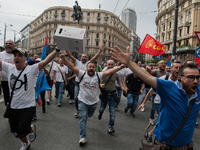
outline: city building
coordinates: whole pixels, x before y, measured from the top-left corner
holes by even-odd
[[[131,30],[131,37],[130,50],[131,60],[137,59],[135,60],[139,61],[137,60],[144,60],[144,58],[145,54],[141,54],[137,52],[139,50],[140,44],[140,39],[138,35],[136,33],[137,17],[135,10],[134,10],[130,8],[126,8],[126,9],[122,11],[122,15],[121,19],[124,24]]]
[[[195,51],[199,43],[196,37],[194,32],[196,31],[200,31],[200,1],[198,0],[179,0],[178,17],[177,33],[177,37],[176,50],[177,60],[179,60],[182,62],[187,59],[194,59],[195,57]],[[157,40],[161,42],[166,48],[166,55],[162,55],[167,59],[167,54],[172,54],[173,33],[174,29],[174,25],[175,5],[175,0],[158,0],[158,14],[156,18],[157,32]]]
[[[21,35],[21,48],[23,48],[27,50],[29,52],[30,34],[29,34],[31,26],[32,25],[28,24],[20,31]]]
[[[99,48],[102,44],[106,44],[106,48],[97,60],[99,64],[103,61],[107,61],[111,56],[109,53],[110,48],[114,47],[116,45],[120,47],[124,52],[129,44],[130,46],[131,36],[131,30],[114,14],[108,11],[103,10],[99,9],[82,9],[83,17],[79,24],[74,24],[73,18],[71,16],[73,12],[73,8],[62,6],[57,6],[55,7],[51,7],[47,9],[34,20],[31,22],[30,41],[30,52],[32,55],[37,53],[37,54],[41,55],[46,36],[48,35],[48,43],[49,53],[56,45],[54,35],[58,25],[62,25],[82,28],[86,28],[86,34],[87,44],[85,49],[85,53],[87,53],[91,58],[98,52]]]

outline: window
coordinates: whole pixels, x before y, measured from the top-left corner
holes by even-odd
[[[49,24],[49,28],[51,28],[51,24]]]
[[[187,26],[187,34],[190,34],[190,26]]]
[[[192,4],[192,0],[189,0],[188,3],[188,5],[191,5]]]
[[[89,45],[89,41],[88,39],[86,45]]]
[[[97,33],[96,36],[96,38],[99,38],[99,33]]]
[[[57,28],[57,24],[54,24],[54,28]]]
[[[183,16],[181,16],[180,20],[180,24],[183,24]]]
[[[162,40],[164,43],[164,35],[162,36],[163,40]]]
[[[50,13],[51,15],[52,11],[50,11]]]
[[[65,16],[62,16],[62,21],[65,21]]]
[[[106,19],[104,23],[107,24],[107,20]]]
[[[90,28],[90,26],[86,26],[86,29],[89,30]]]
[[[99,41],[96,41],[96,46],[99,46]]]
[[[88,39],[89,37],[89,33],[87,31],[86,36]]]
[[[65,10],[62,10],[61,14],[65,14]]]
[[[163,31],[165,31],[165,23],[163,26]]]
[[[87,18],[87,22],[90,22],[90,20],[91,19]]]
[[[179,31],[179,35],[181,38],[182,34],[182,29],[180,29]]]
[[[110,22],[110,25],[112,25],[112,22]]]
[[[111,43],[109,43],[109,47],[111,47]]]
[[[87,13],[87,16],[90,16],[90,13]]]
[[[85,51],[86,54],[88,52],[88,48],[86,48]]]
[[[55,16],[55,20],[58,20],[57,17],[58,16]]]
[[[47,43],[51,43],[51,38],[49,38],[49,42]]]
[[[104,31],[107,31],[107,28],[104,28]]]
[[[100,19],[97,19],[97,23],[100,23]]]
[[[185,40],[187,41],[185,42],[187,47],[189,44],[188,40]]]
[[[98,53],[99,49],[96,49],[96,53]]]
[[[191,20],[191,11],[189,11],[188,16],[188,20]]]
[[[57,10],[55,10],[55,14],[57,14]]]
[[[99,12],[97,17],[101,17],[101,12],[100,14]]]
[[[172,23],[170,21],[169,25],[169,29],[171,29]]]
[[[104,39],[106,39],[106,34],[104,34]]]
[[[100,30],[100,27],[97,27],[97,30]]]
[[[49,36],[51,36],[51,31],[49,31]]]
[[[109,34],[109,40],[111,40],[111,36]]]
[[[168,35],[168,39],[170,40],[171,36],[170,32]]]

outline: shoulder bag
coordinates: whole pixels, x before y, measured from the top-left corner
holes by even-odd
[[[51,81],[50,74],[53,64],[53,60],[49,71],[49,72],[46,76],[47,82],[50,82]]]
[[[64,82],[64,90],[66,86],[65,83],[66,82],[63,74],[62,73],[62,72],[58,65],[57,66],[62,76],[62,78]]]

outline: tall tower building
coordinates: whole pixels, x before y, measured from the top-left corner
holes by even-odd
[[[131,30],[136,33],[137,18],[136,12],[132,9],[130,8],[126,8],[122,13],[122,22]]]

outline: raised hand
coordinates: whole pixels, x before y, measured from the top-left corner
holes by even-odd
[[[126,53],[123,52],[119,47],[115,46],[115,49],[111,48],[112,53],[111,51],[110,53],[112,56],[112,58],[122,63],[123,64],[127,65],[129,63],[130,59],[130,47],[128,46],[126,50]]]
[[[59,58],[60,57],[63,61],[65,59],[65,55],[64,54],[60,54]]]
[[[103,45],[99,46],[99,48],[101,51],[102,52],[105,48],[105,44],[101,44]]]

